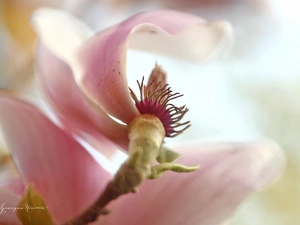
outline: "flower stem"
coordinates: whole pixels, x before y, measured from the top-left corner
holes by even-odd
[[[84,225],[96,220],[99,215],[109,213],[105,208],[108,203],[122,195],[132,192],[136,192],[136,187],[142,183],[146,179],[151,177],[151,166],[158,156],[163,141],[165,137],[165,130],[160,120],[155,116],[147,114],[141,114],[130,125],[128,134],[130,142],[129,147],[129,157],[122,165],[116,174],[113,180],[109,182],[105,189],[96,201],[82,214],[76,218],[64,224],[65,225]]]

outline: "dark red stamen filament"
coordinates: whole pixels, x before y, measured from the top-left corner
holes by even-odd
[[[176,107],[176,106],[170,103],[170,101],[183,96],[183,95],[178,93],[174,93],[171,89],[167,83],[163,88],[159,88],[160,82],[156,83],[154,82],[150,83],[147,87],[144,84],[144,76],[141,83],[137,82],[139,87],[140,93],[140,101],[137,97],[133,91],[129,88],[131,96],[135,102],[137,108],[141,114],[149,114],[154,115],[159,118],[163,125],[166,133],[166,137],[174,137],[180,134],[190,126],[190,121],[180,123],[180,121],[188,111],[185,105],[180,107]],[[176,129],[180,127],[182,129]]]

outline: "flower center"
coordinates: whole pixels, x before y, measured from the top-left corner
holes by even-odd
[[[137,81],[139,87],[140,95],[140,101],[137,97],[133,91],[129,88],[131,96],[135,102],[137,108],[141,114],[150,114],[156,116],[160,120],[164,127],[166,137],[174,137],[180,134],[190,126],[190,120],[182,123],[180,121],[188,111],[188,109],[185,105],[180,107],[178,107],[170,103],[174,99],[184,96],[178,92],[174,93],[166,82],[166,75],[162,69],[156,64],[156,66],[153,70],[150,77],[147,85],[144,85],[144,76],[141,82]]]

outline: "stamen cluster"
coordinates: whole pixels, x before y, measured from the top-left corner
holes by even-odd
[[[174,137],[180,134],[187,129],[190,125],[190,120],[180,124],[180,121],[188,111],[185,105],[180,107],[178,107],[170,103],[170,101],[183,96],[183,95],[177,92],[174,94],[168,84],[162,85],[162,81],[153,80],[148,86],[144,85],[144,76],[141,82],[137,81],[139,87],[140,95],[140,101],[133,91],[129,88],[131,96],[135,102],[137,108],[141,114],[149,114],[154,115],[159,118],[165,129],[166,137]]]

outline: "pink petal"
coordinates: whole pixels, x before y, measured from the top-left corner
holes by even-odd
[[[1,180],[1,188],[9,190],[11,192],[16,194],[20,196],[24,193],[25,189],[25,186],[22,180],[18,177],[19,178],[13,178],[9,179]]]
[[[106,141],[106,137],[122,148],[127,149],[128,145],[127,126],[119,124],[113,120],[100,108],[87,99],[79,88],[74,79],[70,67],[52,53],[41,42],[37,49],[36,57],[37,71],[39,80],[46,96],[59,115],[63,125],[74,132],[81,134],[82,131],[92,136],[96,146]],[[115,148],[111,149],[103,149],[107,152],[115,150]]]
[[[14,210],[14,208],[18,206],[22,195],[25,189],[25,187],[23,183],[20,179],[21,178],[13,178],[15,179],[11,179],[1,180],[0,197],[0,225],[20,225],[21,223],[18,219]]]
[[[97,35],[86,42],[81,50],[80,58],[83,72],[82,77],[77,78],[80,85],[87,95],[113,116],[129,124],[138,113],[129,94],[126,73],[126,66],[127,48],[130,47],[136,49],[143,50],[179,58],[195,61],[202,61],[216,54],[215,50],[216,48],[218,53],[230,46],[232,41],[231,28],[226,22],[218,21],[206,22],[200,18],[189,14],[166,10],[147,12],[138,14],[115,26],[101,32]]]
[[[42,114],[39,111],[36,107],[21,101],[18,98],[1,93],[0,96],[0,116],[1,127],[5,135],[6,141],[20,175],[26,184],[33,183],[37,191],[43,196],[51,214],[59,223],[71,218],[79,213],[92,203],[94,199],[98,196],[106,184],[110,176],[95,160],[91,155],[68,134],[56,126]],[[109,146],[103,145],[104,148]]]
[[[18,206],[19,202],[21,197],[19,195],[15,194],[4,188],[0,188],[0,225],[20,225],[21,223],[18,219],[14,210],[13,209],[13,208]]]
[[[62,11],[51,8],[40,8],[35,10],[31,18],[32,25],[39,36],[51,51],[58,57],[73,67],[77,67],[77,61],[75,56],[79,47],[81,46],[84,41],[94,35],[94,31],[92,30],[85,24],[82,21],[78,20],[71,15]]]
[[[199,144],[197,147],[183,148],[180,151],[183,156],[178,162],[187,165],[195,165],[200,164],[201,168],[197,171],[189,174],[179,174],[168,172],[161,178],[151,181],[147,181],[141,185],[137,194],[125,195],[110,205],[111,215],[100,217],[98,224],[113,225],[117,224],[130,225],[137,225],[141,224],[146,225],[193,225],[197,224],[206,225],[218,225],[227,221],[226,220],[248,195],[265,187],[276,180],[282,171],[284,163],[284,158],[279,148],[274,143],[266,142],[259,143],[218,143]]]

